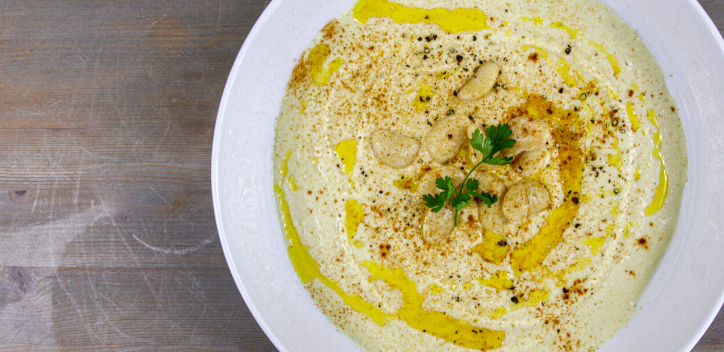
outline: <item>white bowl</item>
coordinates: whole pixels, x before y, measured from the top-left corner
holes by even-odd
[[[214,136],[212,158],[212,189],[216,220],[223,250],[235,281],[248,307],[265,333],[280,351],[359,351],[359,347],[327,320],[304,289],[290,262],[276,212],[272,183],[272,151],[275,123],[286,85],[296,62],[310,42],[327,22],[352,7],[355,0],[273,0],[260,17],[244,43],[229,76],[220,105]],[[713,23],[695,0],[602,0],[638,32],[659,63],[665,75],[667,87],[674,97],[684,126],[688,156],[688,183],[685,189],[677,229],[669,247],[648,287],[639,301],[640,310],[626,327],[601,347],[600,351],[689,351],[703,334],[721,307],[724,295],[724,246],[720,241],[720,227],[724,227],[724,204],[722,197],[724,186],[724,117],[724,43]]]

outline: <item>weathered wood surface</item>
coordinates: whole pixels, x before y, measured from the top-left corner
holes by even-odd
[[[145,1],[40,1],[8,0],[0,2],[0,244],[0,351],[79,349],[145,350],[154,349],[186,350],[275,351],[248,311],[228,271],[215,228],[210,189],[210,154],[216,112],[225,81],[241,44],[268,1]]]
[[[210,153],[215,116],[225,80],[241,44],[268,0],[89,1],[7,0],[0,3],[0,244],[0,351],[95,350],[178,350],[275,351],[245,306],[228,272],[216,233],[210,191]],[[720,315],[694,351],[724,351],[724,315]],[[720,28],[724,28],[724,0],[700,1]]]

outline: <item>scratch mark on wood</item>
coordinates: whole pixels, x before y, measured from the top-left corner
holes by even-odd
[[[39,197],[40,189],[36,189],[36,193],[32,209],[31,210],[31,214],[34,214]]]
[[[24,53],[19,57],[12,60],[12,62],[14,62],[19,59],[21,59],[32,52],[34,50],[47,42],[49,38],[44,40],[37,45],[33,47],[29,50]]]
[[[149,188],[163,201],[166,205],[171,206],[171,203],[166,199],[158,192],[155,189],[155,188],[149,185]]]
[[[180,250],[175,249],[163,248],[151,245],[145,242],[139,238],[135,235],[131,235],[134,239],[147,248],[159,253],[166,254],[184,255],[190,253],[195,252],[195,251],[212,242],[214,238],[214,236],[209,237],[196,246]]]
[[[57,272],[54,275],[57,281],[59,286],[65,295],[70,301],[77,314],[80,316],[83,316],[83,312],[80,306],[73,295],[69,291],[66,287],[64,282],[62,282],[62,277],[59,276]],[[97,340],[96,338],[96,334],[94,334],[92,329],[88,325],[86,319],[81,319],[81,324],[83,328],[87,334],[89,338],[93,340]]]
[[[94,298],[93,302],[96,308],[96,311],[100,313],[104,320],[104,325],[109,327],[118,334],[123,337],[127,339],[132,339],[132,336],[131,336],[120,329],[118,327],[114,322],[109,313],[105,308],[106,304],[101,302],[106,300],[104,296],[98,292],[94,283],[93,278],[90,274],[86,273],[86,278],[93,292],[93,296]],[[103,345],[108,345],[109,331],[108,329],[104,329],[104,334]]]
[[[51,219],[55,219],[54,209],[57,186],[58,181],[57,177],[54,181],[52,188],[51,203],[50,202],[49,218]]]
[[[221,23],[222,15],[223,1],[220,1],[219,4],[219,9],[217,19],[216,26],[219,27]]]
[[[79,173],[76,180],[75,190],[74,188],[73,195],[73,204],[77,212],[78,206],[78,202],[80,187],[81,176]]]

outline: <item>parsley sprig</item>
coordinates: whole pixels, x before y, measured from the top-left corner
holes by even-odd
[[[478,191],[479,185],[479,180],[469,178],[474,171],[482,164],[501,165],[509,164],[513,160],[513,156],[503,157],[494,155],[499,152],[514,146],[516,140],[509,138],[512,132],[508,124],[491,125],[486,130],[487,138],[479,129],[475,130],[469,142],[473,148],[482,154],[482,160],[471,169],[464,179],[459,189],[456,190],[450,177],[436,178],[436,186],[443,191],[436,195],[428,194],[423,195],[423,199],[432,212],[439,212],[448,202],[455,210],[455,222],[453,226],[457,226],[458,213],[476,198],[480,200],[489,207],[498,201],[498,195]]]

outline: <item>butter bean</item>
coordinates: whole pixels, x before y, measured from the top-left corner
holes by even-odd
[[[538,181],[526,179],[522,180],[510,187],[502,200],[502,204],[501,209],[506,218],[512,221],[521,221],[547,208],[550,202],[550,197],[544,185]]]
[[[530,180],[527,182],[531,185],[528,187],[529,193],[529,215],[533,215],[538,213],[544,210],[549,206],[550,202],[550,196],[548,192],[543,184],[537,181]]]
[[[541,148],[521,153],[512,163],[513,168],[521,177],[530,177],[547,165],[550,159],[550,154],[545,148]]]
[[[446,206],[437,213],[428,210],[423,221],[422,237],[428,244],[437,244],[447,239],[454,228],[454,211],[450,206]]]
[[[485,192],[498,195],[500,198],[504,193],[506,188],[504,183],[500,177],[494,174],[489,172],[484,172],[479,169],[472,174],[470,178],[478,180],[479,184],[478,192]]]
[[[492,61],[479,66],[473,75],[458,91],[457,98],[468,101],[476,100],[481,98],[492,89],[500,72],[500,66]]]
[[[416,139],[388,130],[378,130],[371,135],[371,145],[373,153],[378,160],[384,164],[396,168],[404,168],[411,164],[416,158],[421,145]]]
[[[440,120],[433,126],[431,131],[424,137],[423,144],[428,151],[432,159],[439,163],[443,163],[455,157],[463,144],[467,141],[466,134],[467,128],[470,123],[466,116],[456,115],[451,115]]]
[[[498,233],[503,233],[503,228],[508,221],[502,212],[501,207],[501,202],[500,200],[489,207],[480,201],[478,209],[482,226],[485,231],[492,231]],[[476,172],[470,177],[479,181],[479,191],[495,194],[501,199],[505,192],[506,187],[502,180],[497,176],[491,173],[485,172]]]
[[[508,223],[508,219],[505,216],[502,211],[501,202],[499,201],[489,207],[484,204],[480,202],[479,209],[480,220],[484,231],[492,231],[496,233],[504,233],[504,226]]]
[[[512,119],[507,122],[510,126],[512,132],[510,137],[516,140],[515,145],[511,148],[500,152],[508,156],[514,156],[526,151],[530,151],[541,148],[545,148],[552,143],[551,128],[543,121],[526,116],[521,116]]]

